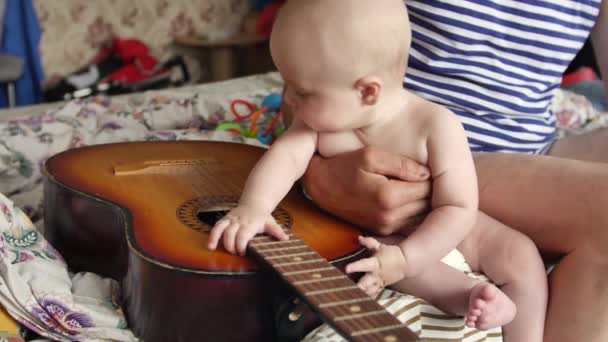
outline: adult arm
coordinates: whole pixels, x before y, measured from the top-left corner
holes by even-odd
[[[592,44],[595,52],[596,60],[604,82],[604,88],[608,97],[608,1],[604,0],[602,3],[598,19],[591,33]]]

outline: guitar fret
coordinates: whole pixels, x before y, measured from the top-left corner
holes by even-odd
[[[280,247],[276,248],[260,249],[259,252],[260,253],[273,252],[289,250],[298,249],[309,248],[309,247],[305,245],[301,245],[301,246]],[[258,247],[257,245],[254,247]]]
[[[329,289],[320,290],[314,291],[310,291],[305,293],[306,296],[312,296],[322,294],[331,293],[349,290],[356,289],[358,289],[358,287],[354,285],[347,285],[349,286],[337,287]]]
[[[255,235],[250,241],[254,241],[263,239],[276,240],[274,237],[264,234],[257,234],[259,235]],[[286,233],[287,236],[292,237],[297,239],[298,237],[293,233],[291,229],[285,229],[283,226],[283,232]]]
[[[329,267],[324,267],[311,269],[301,270],[284,272],[283,274],[286,276],[296,275],[309,273],[311,272],[326,271],[330,270],[334,270],[336,269],[332,266],[327,266]]]
[[[337,306],[322,309],[331,313],[335,317],[346,316],[356,314],[360,314],[366,312],[371,312],[381,310],[384,308],[377,303],[373,300],[368,302],[366,301],[353,304]],[[380,315],[374,315],[376,316],[371,318],[367,320],[379,318],[377,317],[384,318]],[[351,321],[353,321],[357,318],[352,316]]]
[[[359,331],[360,333],[378,327],[394,326],[401,323],[397,319],[376,302],[372,300],[368,302],[353,304],[331,308],[319,309],[323,315],[331,317],[334,324],[342,330],[347,332],[347,335],[353,337],[352,332]],[[381,335],[395,334],[401,336],[397,329],[385,332],[367,334],[352,341],[382,341],[382,339],[376,339]],[[410,339],[403,338],[398,341],[405,341]],[[373,311],[376,314],[366,314]]]
[[[257,247],[272,245],[276,245],[292,243],[300,243],[302,242],[300,240],[292,239],[289,240],[282,241],[280,240],[273,240],[265,242],[254,241],[253,243],[250,243],[252,246]]]
[[[324,259],[316,258],[315,259],[305,260],[291,262],[287,262],[274,264],[271,264],[276,267],[282,267],[289,266],[306,264],[322,262],[326,262]]]
[[[315,271],[309,268],[317,266],[315,265],[308,265],[308,267],[301,267],[302,270],[307,268],[311,271],[301,274],[291,275],[287,277],[288,281],[292,282],[296,282],[308,280],[319,280],[328,278],[332,277],[341,276],[346,279],[347,277],[346,275],[334,268],[322,271]]]
[[[313,251],[309,251],[307,252],[303,252],[290,254],[278,255],[268,256],[264,257],[268,260],[271,260],[283,258],[287,258],[299,256],[308,255],[316,255],[317,253]]]
[[[368,301],[372,301],[372,299],[368,297],[359,297],[361,298],[357,298],[346,300],[331,302],[326,302],[319,305],[319,308],[327,308],[344,305],[353,304]]]
[[[310,283],[297,286],[297,289],[303,293],[310,293],[316,291],[345,288],[345,290],[336,291],[332,292],[322,293],[317,294],[315,298],[323,301],[328,298],[331,298],[331,300],[346,299],[351,298],[354,291],[350,290],[346,290],[347,287],[352,287],[357,286],[347,277],[340,277],[339,279],[323,283],[317,282]]]
[[[339,276],[328,277],[315,279],[296,281],[292,283],[296,286],[308,284],[313,283],[317,283],[321,282],[335,280],[348,278],[344,275],[337,275]]]
[[[261,241],[259,240],[276,241],[281,241],[283,240],[278,240],[275,238],[269,235],[263,234],[258,234],[260,235],[255,235],[250,241],[250,242]],[[284,227],[283,231],[290,239],[284,241],[299,240],[299,237],[293,233],[294,232],[290,229],[285,229]]]
[[[369,316],[386,314],[386,310],[382,309],[379,310],[371,311],[355,314],[348,315],[336,317],[334,321],[341,321],[365,317]]]
[[[359,336],[371,334],[400,328],[402,328],[405,326],[402,324],[394,324],[387,326],[374,328],[357,331],[356,331],[350,334],[353,336]]]

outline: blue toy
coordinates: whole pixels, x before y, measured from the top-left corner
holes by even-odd
[[[281,94],[275,93],[271,93],[271,94],[265,97],[261,105],[262,107],[267,106],[269,111],[279,111],[281,106],[282,101],[282,97]]]
[[[262,143],[269,146],[273,138],[272,134],[267,134],[264,132],[260,132],[257,137],[258,140]]]

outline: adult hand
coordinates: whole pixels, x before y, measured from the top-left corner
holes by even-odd
[[[427,168],[408,158],[371,147],[367,147],[361,150],[343,154],[327,159],[317,156],[313,157],[303,178],[304,187],[306,191],[320,207],[348,221],[368,229],[377,235],[389,235],[406,228],[419,224],[429,209],[429,199],[431,190],[430,173]]]

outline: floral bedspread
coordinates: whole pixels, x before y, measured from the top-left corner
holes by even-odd
[[[115,142],[150,140],[220,140],[262,145],[259,140],[217,129],[219,123],[234,122],[236,118],[231,109],[231,102],[236,99],[243,99],[259,106],[266,95],[280,92],[283,83],[277,74],[272,73],[227,82],[113,98],[95,98],[70,102],[52,110],[9,121],[0,121],[0,194],[0,227],[0,302],[15,319],[43,336],[56,340],[107,340],[132,341],[137,340],[127,328],[122,313],[112,298],[117,283],[89,273],[69,274],[61,256],[42,238],[42,165],[47,158],[66,149],[87,145]],[[502,341],[500,330],[479,335],[464,328],[462,319],[448,316],[417,299],[386,290],[381,299],[382,303],[423,336],[467,341],[473,337],[477,340]],[[575,134],[602,126],[608,126],[608,116],[597,113],[583,96],[559,91],[555,104],[561,135]],[[324,326],[311,334],[307,340],[322,341],[336,341],[340,339],[329,327]],[[254,126],[260,131],[267,129],[276,118],[272,115],[262,115]],[[244,127],[251,127],[251,118],[239,123]],[[426,327],[439,326],[438,333]],[[279,133],[282,128],[279,123],[275,132]]]
[[[281,93],[282,82],[278,75],[273,73],[267,75],[244,78],[237,82],[233,81],[221,82],[214,84],[111,98],[101,97],[72,101],[45,112],[0,123],[0,193],[7,195],[41,228],[42,168],[47,158],[61,151],[82,146],[115,142],[165,140],[220,140],[262,145],[259,140],[217,129],[220,123],[235,122],[236,118],[231,109],[232,100],[244,100],[258,107],[267,95]],[[275,112],[269,111],[254,122],[258,132],[266,131],[275,119]],[[239,122],[244,130],[250,130],[253,117]],[[234,108],[241,116],[249,111],[246,106],[238,105]],[[283,128],[280,119],[272,131],[278,132]]]

